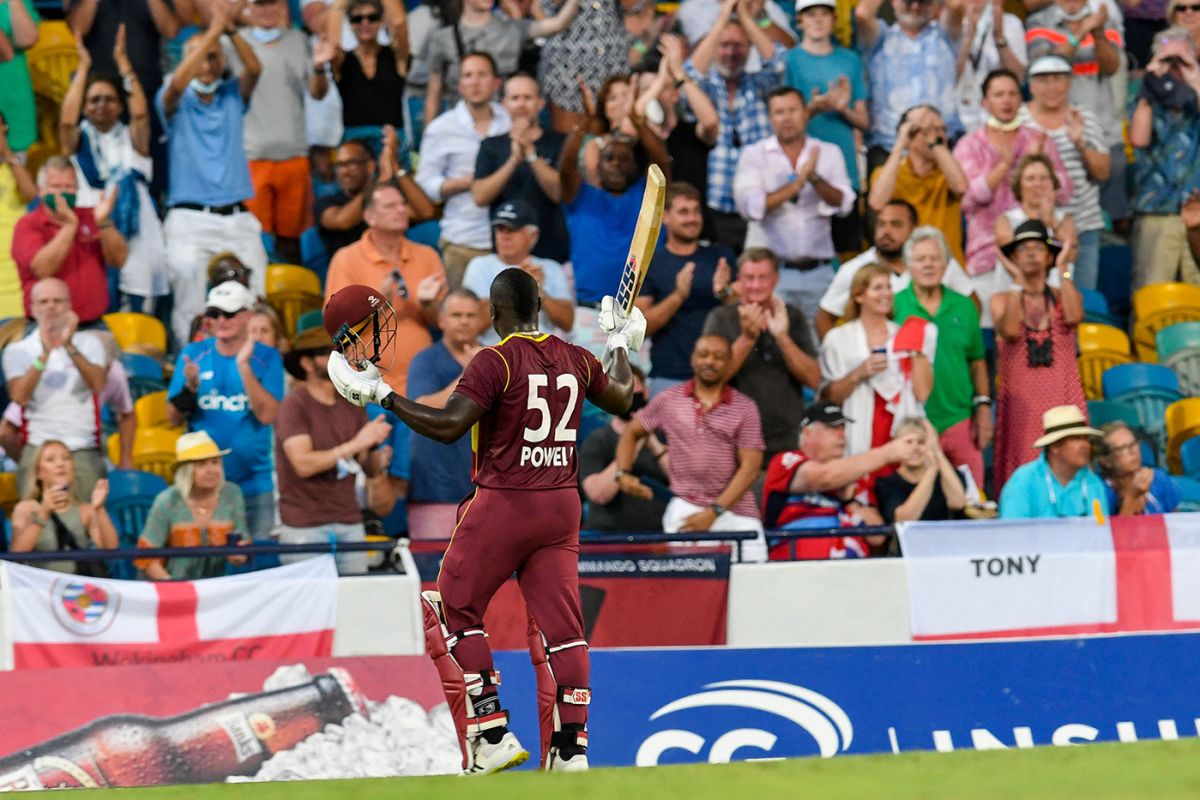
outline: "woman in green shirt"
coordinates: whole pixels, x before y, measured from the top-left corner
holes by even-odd
[[[240,487],[224,479],[222,457],[231,451],[219,449],[207,432],[199,431],[182,435],[176,443],[177,465],[173,486],[160,493],[153,503],[138,543],[139,547],[155,548],[159,547],[225,545],[230,534],[247,531],[244,500]],[[137,564],[142,576],[151,580],[188,580],[226,575],[227,563],[244,563],[245,556],[227,557],[140,559]]]

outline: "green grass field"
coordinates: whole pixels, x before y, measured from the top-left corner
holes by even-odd
[[[842,757],[826,760],[812,758],[777,762],[594,770],[584,775],[551,775],[525,772],[475,778],[453,777],[195,786],[96,791],[97,800],[174,800],[181,797],[190,800],[364,800],[429,799],[527,800],[542,797],[583,800],[594,798],[686,798],[690,800],[761,800],[765,798],[818,798],[825,800],[884,798],[891,800],[986,800],[1145,798],[1153,800],[1200,797],[1200,740],[1192,739],[1173,742],[1151,742],[1021,750]],[[480,781],[486,786],[468,787],[463,781]]]

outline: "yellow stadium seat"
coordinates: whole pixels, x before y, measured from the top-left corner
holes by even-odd
[[[1180,449],[1185,441],[1200,434],[1200,397],[1190,397],[1173,403],[1167,407],[1165,414],[1167,441],[1167,451],[1168,465],[1172,474],[1182,474],[1182,466]]]
[[[268,266],[266,277],[266,301],[280,314],[288,340],[294,337],[298,318],[306,312],[323,307],[324,296],[319,278],[316,273],[306,267],[287,264],[273,264]]]
[[[172,481],[176,462],[175,444],[180,435],[181,429],[175,429],[159,427],[139,428],[135,437],[133,452],[134,468],[159,475],[168,481]]]
[[[1078,366],[1087,399],[1092,400],[1103,399],[1101,377],[1106,369],[1119,364],[1130,363],[1134,360],[1130,354],[1130,342],[1128,336],[1118,328],[1108,325],[1093,323],[1083,323],[1078,326],[1078,345],[1079,351]]]
[[[153,355],[165,353],[167,348],[167,331],[162,322],[156,318],[145,314],[133,312],[117,312],[104,315],[103,319],[112,333],[121,351],[140,352]]]
[[[29,148],[26,159],[27,167],[32,175],[47,158],[61,152],[58,137],[59,110],[73,74],[78,66],[78,55],[73,35],[64,21],[42,21],[38,26],[39,38],[35,46],[26,51],[27,66],[35,98],[38,141]]]
[[[1166,283],[1147,286],[1135,292],[1132,299],[1134,323],[1133,336],[1139,359],[1144,362],[1157,363],[1156,336],[1158,330],[1180,322],[1200,321],[1200,287],[1182,283]]]
[[[0,473],[0,508],[4,511],[5,515],[11,518],[12,512],[20,497],[16,473]]]
[[[184,431],[182,426],[174,427],[170,425],[167,413],[167,393],[165,390],[147,394],[135,401],[134,408],[138,429],[151,428],[161,428],[173,430],[180,434]]]

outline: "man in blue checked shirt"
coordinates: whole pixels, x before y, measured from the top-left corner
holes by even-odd
[[[708,158],[708,206],[713,211],[718,243],[738,253],[742,250],[748,224],[737,212],[733,191],[734,174],[742,148],[772,135],[766,103],[768,93],[782,82],[784,71],[783,48],[773,42],[755,20],[747,0],[724,0],[717,20],[709,34],[701,41],[685,64],[685,73],[704,90],[717,107],[719,119],[717,141]],[[744,70],[752,46],[762,58],[762,69],[754,74]]]

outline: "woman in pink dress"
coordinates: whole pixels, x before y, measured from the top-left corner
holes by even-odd
[[[1076,327],[1084,319],[1083,300],[1067,271],[1061,272],[1061,289],[1051,289],[1045,280],[1062,247],[1050,237],[1043,222],[1032,218],[1018,225],[1011,241],[1003,246],[1003,253],[1018,270],[1011,290],[993,295],[990,301],[998,349],[997,372],[997,415],[993,472],[993,496],[998,496],[1001,488],[1017,467],[1039,456],[1032,443],[1042,434],[1042,412],[1056,406],[1074,404],[1086,415],[1086,402],[1076,361]]]

